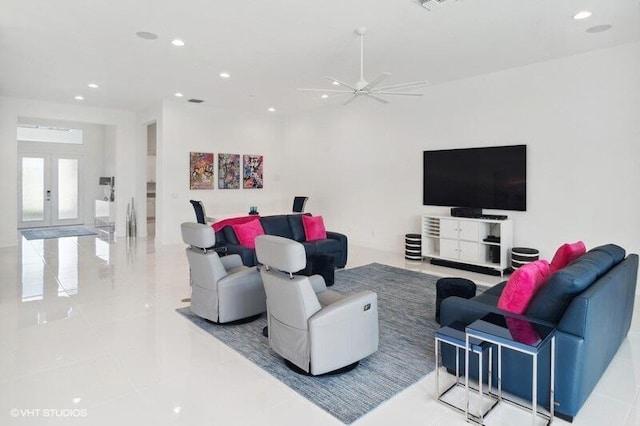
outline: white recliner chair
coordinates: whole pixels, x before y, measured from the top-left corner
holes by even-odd
[[[368,290],[347,296],[327,289],[321,276],[300,276],[291,274],[306,267],[306,255],[303,245],[298,242],[277,236],[265,235],[256,237],[256,252],[258,261],[264,265],[260,270],[267,297],[268,329],[269,343],[272,349],[290,363],[307,374],[318,375],[330,373],[356,364],[362,359],[376,352],[379,346],[377,294]]]
[[[187,222],[181,224],[182,240],[190,246],[185,250],[190,268],[192,289],[191,304],[191,311],[201,317],[217,323],[226,323],[255,316],[266,311],[266,297],[260,274],[256,267],[243,266],[242,261],[239,255],[229,255],[221,258],[213,249],[215,242],[215,233],[210,225]]]

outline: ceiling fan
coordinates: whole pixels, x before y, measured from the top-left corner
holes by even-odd
[[[360,79],[356,83],[352,85],[332,77],[325,78],[332,81],[334,85],[343,86],[343,89],[300,88],[297,90],[308,91],[314,91],[325,92],[324,98],[329,96],[325,93],[331,93],[335,96],[340,96],[348,94],[354,95],[344,105],[348,104],[358,97],[365,96],[376,100],[382,103],[388,103],[390,102],[379,95],[423,96],[423,93],[407,93],[405,90],[421,88],[428,84],[428,81],[418,81],[385,86],[377,86],[392,73],[384,72],[368,83],[364,78],[364,49],[363,44],[364,36],[367,31],[367,27],[358,27],[355,32],[360,35]]]

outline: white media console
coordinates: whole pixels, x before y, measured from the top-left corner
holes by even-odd
[[[457,264],[490,269],[499,272],[501,276],[509,266],[508,262],[513,240],[513,226],[511,220],[480,219],[423,214],[422,221],[422,257],[448,262],[453,266]]]

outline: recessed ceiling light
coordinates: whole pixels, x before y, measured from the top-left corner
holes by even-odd
[[[98,84],[94,83],[90,83],[89,82],[88,87],[95,89],[99,87]]]
[[[275,112],[275,108],[273,107],[269,107],[268,110],[270,112]]]
[[[607,24],[603,25],[599,25],[590,27],[586,29],[586,32],[591,33],[597,33],[607,31],[611,29],[613,25]]]
[[[158,38],[158,35],[154,33],[142,31],[138,31],[140,32],[136,32],[136,36],[137,36],[140,38],[147,40],[154,40]]]
[[[341,84],[336,81],[333,81],[332,84],[337,86],[337,85]]]
[[[182,97],[185,95],[181,94],[183,93],[177,92],[173,95],[176,97]]]
[[[324,99],[328,98],[328,95],[326,94],[324,94],[320,96],[322,97],[320,98]]]
[[[80,95],[78,95],[73,98],[79,101],[85,100],[84,99],[84,97]]]
[[[229,78],[230,76],[231,75],[227,72],[222,72],[218,75],[222,78]]]
[[[182,40],[178,39],[173,39],[171,43],[172,45],[180,47],[185,45],[185,44]]]
[[[573,19],[578,20],[580,20],[588,18],[593,15],[592,14],[590,11],[583,10],[585,11],[580,11],[576,13],[573,17]]]

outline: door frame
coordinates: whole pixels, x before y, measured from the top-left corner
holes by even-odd
[[[17,199],[18,219],[18,229],[23,229],[54,226],[83,225],[85,217],[84,210],[85,201],[84,198],[84,186],[85,180],[84,161],[86,157],[84,154],[43,152],[23,151],[18,153]],[[44,181],[45,191],[51,191],[50,199],[46,200],[45,194],[44,216],[44,220],[24,222],[22,219],[22,159],[25,158],[44,158]],[[57,216],[58,200],[58,159],[73,159],[78,160],[78,217],[70,219],[59,219]]]

